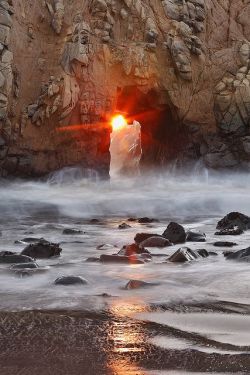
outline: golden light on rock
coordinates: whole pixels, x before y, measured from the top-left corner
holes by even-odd
[[[127,121],[123,115],[117,115],[113,117],[111,123],[113,131],[117,131],[120,130],[128,124]]]

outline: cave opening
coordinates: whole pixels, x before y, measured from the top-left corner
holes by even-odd
[[[174,106],[170,102],[165,94],[156,89],[152,89],[145,93],[135,86],[128,86],[117,89],[117,93],[116,112],[122,114],[126,117],[129,124],[133,124],[134,120],[141,125],[141,147],[142,153],[140,159],[140,169],[154,167],[160,167],[165,166],[171,161],[177,158],[180,154],[187,142],[188,136],[185,128],[178,119],[177,113]]]

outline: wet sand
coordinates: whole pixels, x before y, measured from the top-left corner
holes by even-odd
[[[78,311],[48,311],[0,312],[0,358],[1,374],[6,375],[52,375],[56,374],[73,375],[83,374],[88,375],[124,375],[161,374],[161,371],[173,371],[177,374],[199,373],[249,373],[250,363],[250,345],[223,344],[214,337],[208,337],[207,332],[211,327],[206,318],[212,314],[211,310],[217,311],[216,315],[232,317],[231,307],[226,303],[219,303],[206,306],[190,305],[185,307],[194,314],[198,314],[203,320],[203,332],[191,332],[183,327],[178,327],[175,320],[164,317],[164,325],[154,320],[154,314],[167,314],[177,316],[185,323],[185,313],[176,312],[180,309],[184,310],[184,306],[171,307],[172,312],[168,311],[163,307],[151,306],[152,311],[157,309],[157,313],[151,312],[151,321],[145,320],[145,312],[137,313],[141,308],[134,306],[135,317],[131,316],[132,306],[128,316],[123,310],[123,316],[115,313],[120,307],[98,313]],[[233,313],[234,320],[231,324],[231,331],[237,331],[237,324],[241,324],[242,319],[250,319],[249,306],[242,306],[244,313]],[[185,348],[177,343],[184,340],[194,345]],[[166,348],[154,339],[160,337],[164,337]],[[176,348],[171,346],[174,337],[177,341]],[[201,347],[209,349],[202,351]],[[167,348],[169,339],[170,347]]]

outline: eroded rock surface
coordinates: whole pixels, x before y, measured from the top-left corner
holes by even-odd
[[[108,173],[110,161],[109,148],[111,130],[109,124],[110,116],[118,109],[122,98],[125,103],[133,101],[133,110],[125,108],[129,115],[149,111],[160,116],[131,119],[140,121],[142,128],[142,151],[151,161],[160,164],[180,155],[184,159],[196,159],[202,157],[207,166],[214,168],[242,166],[249,168],[250,162],[250,46],[249,1],[195,0],[136,0],[71,0],[49,0],[42,2],[31,2],[27,0],[0,0],[0,175],[42,175],[65,166],[79,164]],[[162,138],[154,129],[162,115],[166,120],[161,122],[167,129]],[[173,126],[177,142],[171,141]],[[137,97],[138,92],[145,99],[144,104]],[[172,147],[164,147],[169,142]]]

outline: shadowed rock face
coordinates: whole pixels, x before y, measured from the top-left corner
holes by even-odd
[[[248,12],[250,4],[241,1],[227,2],[220,0],[183,0],[147,0],[143,1],[113,0],[52,0],[45,2],[32,2],[25,0],[0,0],[0,167],[2,175],[42,175],[65,166],[77,164],[101,170],[104,174],[108,174],[110,159],[109,151],[110,135],[109,119],[113,112],[120,108],[118,99],[126,92],[127,88],[134,88],[125,101],[134,107],[127,114],[142,124],[143,164],[154,163],[158,165],[181,155],[181,159],[188,160],[202,156],[209,167],[232,167],[242,164],[247,166],[250,160],[249,131],[250,75],[249,68],[250,52]]]

